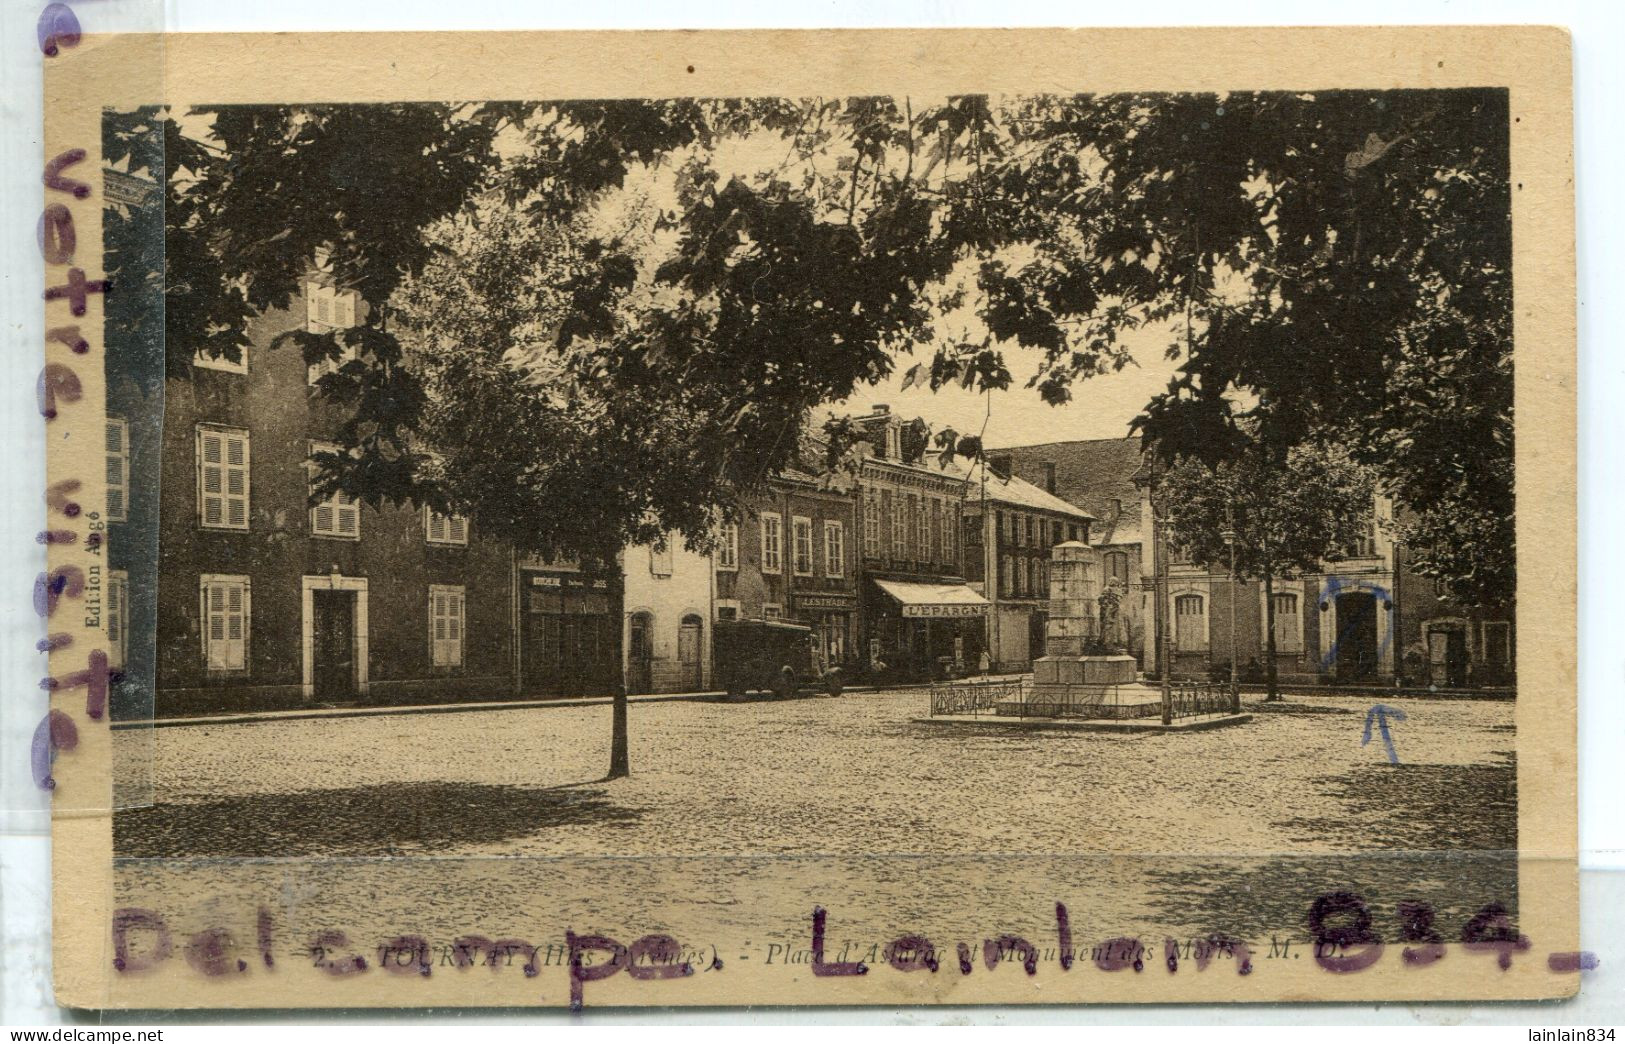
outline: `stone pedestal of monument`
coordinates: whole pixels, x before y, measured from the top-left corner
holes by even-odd
[[[1137,663],[1119,647],[1113,648],[1115,634],[1103,634],[1103,630],[1120,631],[1114,611],[1107,615],[1100,600],[1100,554],[1079,541],[1058,543],[1051,552],[1049,618],[1046,627],[1045,655],[1034,662],[1033,682],[1025,702],[1034,710],[1081,714],[1114,698],[1118,687],[1135,685]],[[1108,600],[1113,611],[1117,602]]]

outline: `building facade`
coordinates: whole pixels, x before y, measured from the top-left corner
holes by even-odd
[[[1264,677],[1270,626],[1266,596],[1273,600],[1277,674],[1284,685],[1399,685],[1444,688],[1510,687],[1515,684],[1515,614],[1512,608],[1468,611],[1453,603],[1433,581],[1412,571],[1404,548],[1393,539],[1396,505],[1384,496],[1375,496],[1364,534],[1334,560],[1323,561],[1314,573],[1277,579],[1269,596],[1256,579],[1232,581],[1222,564],[1204,565],[1170,554],[1165,608],[1169,660],[1173,677],[1227,677],[1233,660],[1242,678],[1256,682]],[[1038,483],[1052,482],[1057,495],[1101,517],[1090,543],[1101,550],[1107,578],[1121,571],[1137,579],[1138,598],[1124,601],[1132,651],[1150,674],[1160,670],[1155,638],[1157,524],[1144,482],[1135,483],[1143,462],[1138,438],[1046,444],[995,451],[1010,455],[1014,472]]]
[[[944,468],[929,452],[929,431],[919,422],[904,422],[881,404],[868,416],[857,419],[873,452],[861,462],[858,480],[858,514],[862,568],[859,590],[861,658],[876,680],[919,680],[976,669],[984,650],[989,602],[965,582],[962,511],[968,488],[962,476]]]
[[[355,324],[364,304],[317,272],[309,276],[291,307],[256,316],[249,325],[250,343],[239,360],[197,358],[188,373],[153,378],[152,360],[136,352],[109,351],[108,434],[110,599],[117,602],[115,655],[120,659],[152,659],[128,664],[133,677],[151,678],[154,714],[369,701],[384,702],[512,694],[515,687],[513,557],[507,546],[481,538],[477,519],[444,516],[413,505],[372,507],[340,494],[312,504],[313,455],[331,447],[344,416],[315,391],[325,366],[306,366],[297,348],[269,348],[275,336],[299,328],[327,330]],[[150,579],[130,585],[131,570]]]
[[[858,520],[852,495],[822,486],[811,472],[793,467],[771,482],[768,490],[747,503],[739,521],[722,524],[713,558],[716,588],[715,613],[718,620],[744,619],[792,622],[811,628],[815,669],[839,667],[850,677],[857,657],[858,561],[854,540]]]
[[[1096,439],[992,450],[992,456],[1009,458],[1012,473],[1092,515],[1088,544],[1100,552],[1103,579],[1118,579],[1125,590],[1119,608],[1128,650],[1145,669],[1147,651],[1155,637],[1152,621],[1154,575],[1150,546],[1143,536],[1142,519],[1150,519],[1149,493],[1134,481],[1142,460],[1138,439]]]
[[[623,551],[622,571],[624,579],[622,644],[623,682],[629,694],[708,691],[712,686],[712,634],[714,579],[711,556],[689,549],[680,535],[672,532],[663,546],[635,545]]]
[[[966,580],[990,602],[985,638],[991,669],[1003,672],[1030,670],[1032,661],[1045,655],[1045,626],[1048,620],[1049,572],[1052,548],[1063,541],[1088,541],[1093,517],[1088,512],[1011,473],[1012,458],[1003,454],[992,454],[985,469],[979,461],[963,471],[968,490],[963,511]]]
[[[621,653],[623,642],[622,609],[623,581],[615,564],[582,563],[567,557],[546,558],[534,555],[521,557],[516,565],[517,671],[519,692],[530,697],[610,696],[623,680]]]

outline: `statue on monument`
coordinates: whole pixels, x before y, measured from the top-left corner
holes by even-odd
[[[1106,583],[1098,601],[1099,624],[1098,629],[1098,644],[1102,653],[1106,655],[1121,655],[1126,652],[1127,644],[1121,612],[1121,603],[1126,586],[1120,578],[1112,577]]]

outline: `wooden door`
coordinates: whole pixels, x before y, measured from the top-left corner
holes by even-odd
[[[314,696],[321,701],[353,697],[357,692],[355,649],[355,593],[340,591],[313,591],[313,666],[312,675]]]
[[[703,670],[702,657],[703,622],[697,615],[683,617],[678,634],[678,651],[681,691],[690,692],[699,691],[702,685]]]

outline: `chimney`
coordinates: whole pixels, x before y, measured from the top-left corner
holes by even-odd
[[[1009,454],[996,454],[988,458],[990,470],[1000,479],[1006,481],[1011,478],[1013,462],[1013,457]]]
[[[885,403],[875,403],[872,408],[874,415],[885,415],[889,414],[889,404]]]
[[[1052,461],[1044,461],[1042,465],[1044,480],[1043,487],[1046,492],[1052,495],[1056,494],[1056,464]]]

